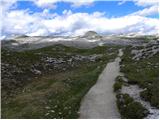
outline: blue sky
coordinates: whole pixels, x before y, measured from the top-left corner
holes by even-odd
[[[157,25],[159,16],[158,9],[158,4],[157,0],[132,0],[124,2],[119,0],[119,1],[113,0],[115,1],[107,1],[87,0],[88,2],[84,0],[27,0],[2,0],[2,6],[3,13],[1,17],[3,17],[2,25],[1,26],[2,30],[1,32],[1,36],[5,36],[11,34],[16,34],[39,35],[61,34],[64,35],[77,35],[82,34],[88,30],[93,30],[100,33],[111,34],[117,34],[121,33],[128,34],[128,33],[153,34],[158,31]]]
[[[57,8],[55,10],[55,8],[50,10],[51,13],[58,13],[60,15],[62,14],[64,10],[72,10],[73,13],[82,12],[92,13],[96,11],[103,12],[105,12],[105,15],[108,17],[120,17],[125,15],[130,14],[139,10],[143,10],[144,8],[143,6],[139,6],[135,5],[135,3],[131,1],[127,1],[123,4],[119,5],[120,1],[95,1],[92,5],[88,6],[72,7],[71,8],[71,3],[65,2],[57,2],[56,4]],[[37,7],[32,1],[18,1],[16,4],[16,8],[13,9],[23,10],[28,9],[34,13],[37,12],[43,12],[44,8]],[[150,17],[159,18],[158,13],[155,13],[155,14],[148,16]]]

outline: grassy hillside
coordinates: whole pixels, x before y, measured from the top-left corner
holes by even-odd
[[[81,49],[59,45],[56,45],[34,50],[24,51],[18,52],[3,48],[2,51],[2,118],[78,118],[79,114],[80,101],[89,89],[95,84],[98,77],[106,65],[109,61],[114,60],[117,55],[119,46],[105,46],[97,47],[90,49]]]

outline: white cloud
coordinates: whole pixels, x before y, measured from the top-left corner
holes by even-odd
[[[143,7],[149,6],[158,5],[159,1],[160,0],[132,0],[134,1],[136,5],[141,6],[145,6]]]
[[[155,18],[149,18],[144,16],[152,15],[153,13],[157,13],[158,6],[152,3],[144,3],[148,5],[148,8],[144,8],[143,10],[135,12],[135,13],[117,18],[108,18],[104,16],[105,12],[95,12],[91,14],[87,13],[74,13],[70,10],[64,10],[62,15],[58,15],[57,13],[52,13],[50,12],[50,8],[44,8],[43,12],[41,13],[32,13],[31,15],[29,10],[9,10],[9,9],[12,5],[16,3],[16,0],[13,0],[13,2],[7,2],[10,0],[6,0],[6,1],[3,5],[3,10],[5,11],[1,17],[1,22],[4,24],[0,24],[2,29],[2,33],[0,36],[3,36],[15,34],[25,34],[33,36],[56,34],[63,35],[81,35],[90,30],[93,30],[99,33],[110,34],[129,33],[154,34],[158,32],[158,24],[159,20]],[[36,4],[42,7],[44,7],[50,5],[56,5],[54,4],[61,0],[36,0]],[[69,2],[71,2],[73,6],[75,2],[75,0],[65,0]],[[86,4],[85,0],[83,0],[80,5],[86,5]],[[91,0],[87,2],[92,4],[93,0],[92,0]],[[138,0],[141,1],[142,4],[142,0]],[[135,3],[138,4],[138,2]]]
[[[118,4],[119,5],[125,4],[124,3],[128,0],[121,0],[123,1],[119,1]]]
[[[94,1],[97,1],[95,0],[27,0],[32,2],[39,7],[43,8],[52,9],[56,9],[57,5],[56,7],[56,3],[61,2],[66,2],[71,3],[72,8],[73,7],[88,6],[92,5]],[[10,8],[11,6],[14,7],[13,4],[14,4],[18,1],[24,1],[22,0],[1,0],[1,7],[5,8],[6,9]]]
[[[86,0],[88,1],[84,0],[78,0],[80,1],[72,0],[67,0],[73,4],[70,6],[75,7],[86,6],[90,6],[94,4],[92,3],[96,0]]]
[[[55,9],[56,7],[55,3],[59,1],[60,0],[33,0],[34,3],[39,7],[46,8]]]
[[[151,15],[158,14],[158,5],[153,5],[155,6],[152,6],[148,8],[146,8],[142,10],[136,11],[138,12],[133,13],[133,15],[147,16]]]
[[[9,12],[8,11],[5,15],[5,19],[4,17],[3,22],[2,30],[3,32],[8,34],[8,33],[12,34],[16,33],[14,34],[23,34],[27,33],[30,29],[31,28],[31,24],[39,21],[38,18],[37,16],[37,18],[30,15],[29,15],[27,11],[23,11],[16,10]]]
[[[6,12],[6,16],[3,21],[3,33],[6,34],[25,34],[33,36],[44,35],[56,34],[63,35],[80,35],[90,30],[93,30],[99,33],[103,33],[107,34],[111,33],[115,34],[124,33],[145,33],[143,34],[157,33],[158,31],[158,19],[145,17],[136,15],[130,15],[122,17],[116,18],[106,18],[103,13],[99,12],[95,12],[91,14],[85,13],[72,13],[72,11],[64,11],[62,15],[55,15],[54,17],[50,18],[43,17],[36,13],[34,14],[29,14],[28,11],[16,10],[15,11],[11,11],[7,13]],[[44,10],[42,14],[46,14],[51,15],[51,14],[47,9],[45,10]]]
[[[59,15],[56,13],[50,13],[50,10],[48,9],[44,9],[43,12],[34,13],[34,16],[37,16],[42,18],[43,19],[52,19],[57,16]]]
[[[0,3],[0,7],[4,10],[8,10],[10,8],[15,7],[12,5],[15,5],[17,1],[18,0],[1,0]]]
[[[48,36],[49,35],[49,31],[47,29],[41,28],[36,31],[31,33],[27,33],[26,35],[31,36]]]
[[[92,4],[95,0],[77,0],[79,1],[75,0],[31,0],[39,7],[46,8],[55,9],[56,7],[56,3],[59,2],[67,2],[73,4],[70,6],[74,7],[87,6],[88,6]]]
[[[61,13],[63,13],[63,15],[71,15],[72,13],[72,11],[70,10],[65,10]]]

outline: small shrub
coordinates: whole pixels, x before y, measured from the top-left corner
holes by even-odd
[[[114,90],[114,92],[115,92],[121,89],[123,84],[123,80],[121,76],[117,76],[116,79],[116,81],[113,86]]]
[[[116,81],[123,82],[122,76],[117,76],[116,79]]]
[[[132,99],[134,98],[132,98],[127,94],[119,94],[115,97],[117,97],[117,105],[119,110],[122,117],[123,118],[135,119],[139,119],[143,118],[148,114],[148,110],[145,109],[141,104],[142,103],[136,102]]]
[[[119,90],[122,88],[122,82],[116,81],[113,87],[114,88],[114,92],[118,91]]]
[[[148,87],[149,88],[145,90],[140,93],[140,95],[144,100],[149,101],[151,105],[158,108],[159,106],[159,91],[157,90],[159,90],[157,86],[158,85],[153,84],[152,85]]]
[[[145,90],[141,92],[140,91],[140,95],[144,100],[148,101],[146,100],[150,100],[151,96],[148,91],[149,90]]]
[[[122,57],[123,61],[121,66],[120,69],[121,69],[120,71],[124,73],[126,78],[128,79],[128,84],[136,84],[140,87],[144,89],[146,88],[148,89],[142,92],[141,91],[141,96],[144,100],[149,101],[152,106],[158,108],[159,106],[159,70],[157,66],[158,66],[159,57],[159,53],[157,53],[151,57],[147,57],[142,59],[138,61],[132,59],[133,57],[132,53],[131,55],[131,50],[133,49],[142,50],[146,48],[147,47],[141,46],[138,47],[134,48],[130,47],[126,47],[126,51],[125,49],[124,54]],[[158,43],[157,45],[151,45],[148,47],[158,47]],[[143,53],[147,53],[146,51]],[[150,37],[149,39],[151,39]]]
[[[148,111],[138,102],[133,102],[127,105],[129,106],[126,107],[126,111],[124,115],[126,118],[139,119],[143,118],[147,115]]]

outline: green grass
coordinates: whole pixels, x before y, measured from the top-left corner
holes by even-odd
[[[98,47],[90,49],[81,49],[59,45],[56,45],[35,50],[16,52],[11,51],[2,49],[2,63],[8,63],[15,66],[20,69],[23,69],[24,74],[16,74],[15,81],[21,81],[23,83],[19,85],[19,82],[17,84],[13,84],[13,87],[6,87],[3,80],[5,77],[2,70],[2,118],[66,118],[70,119],[79,117],[79,109],[81,100],[90,88],[95,84],[97,80],[99,75],[109,61],[114,60],[117,55],[119,47],[117,46],[106,46]],[[62,58],[66,59],[72,56],[77,55],[81,55],[85,56],[94,54],[102,54],[103,56],[94,62],[84,61],[76,63],[77,67],[72,67],[67,64],[68,68],[65,71],[57,70],[48,71],[43,69],[43,65],[44,61],[40,61],[42,56],[47,56],[57,58]],[[34,64],[39,64],[38,68],[42,71],[42,75],[36,76],[29,72],[30,67]],[[109,55],[112,51],[115,54]],[[36,53],[42,53],[40,55]],[[10,69],[7,70],[10,72]],[[14,91],[15,92],[9,92]]]
[[[113,86],[114,90],[114,92],[115,92],[121,89],[123,84],[123,81],[121,76],[117,76],[115,82]]]
[[[132,58],[131,51],[131,47],[127,47],[125,51],[124,50],[124,55],[123,55],[121,64],[122,64],[121,68],[121,72],[125,73],[125,77],[129,78],[128,79],[128,83],[131,84],[137,84],[142,88],[146,89],[145,91],[141,93],[141,97],[150,102],[152,106],[159,107],[159,71],[158,67],[159,57],[159,53],[158,53],[153,56],[149,58],[142,59],[138,61],[133,60]]]
[[[148,112],[141,104],[141,103],[134,101],[134,99],[127,94],[117,94],[117,104],[120,114],[121,112],[121,117],[124,119],[141,119],[145,117],[148,113]]]
[[[76,70],[58,74],[55,76],[46,76],[42,78],[38,79],[34,81],[30,84],[24,87],[25,91],[25,92],[17,94],[15,97],[10,99],[7,104],[2,104],[2,118],[53,118],[51,117],[60,118],[74,118],[78,117],[78,114],[77,114],[79,106],[80,101],[83,96],[88,90],[96,81],[99,73],[100,73],[103,68],[99,69],[95,67],[97,66],[91,67],[93,66],[88,66],[87,68],[83,67]],[[56,112],[47,116],[44,115],[49,111],[44,109],[47,105],[48,106],[53,110]],[[64,110],[65,107],[69,107],[69,111]],[[53,107],[57,105],[57,109]],[[62,114],[60,115],[57,113],[61,112]],[[34,108],[35,106],[36,110],[32,108]],[[67,112],[72,112],[70,113],[65,113]],[[39,112],[42,111],[42,113]]]
[[[128,39],[133,40],[137,40],[141,41],[146,42],[153,40],[158,40],[158,36],[152,35],[142,35],[144,36],[131,37],[124,37],[124,36],[119,38],[124,39]]]

